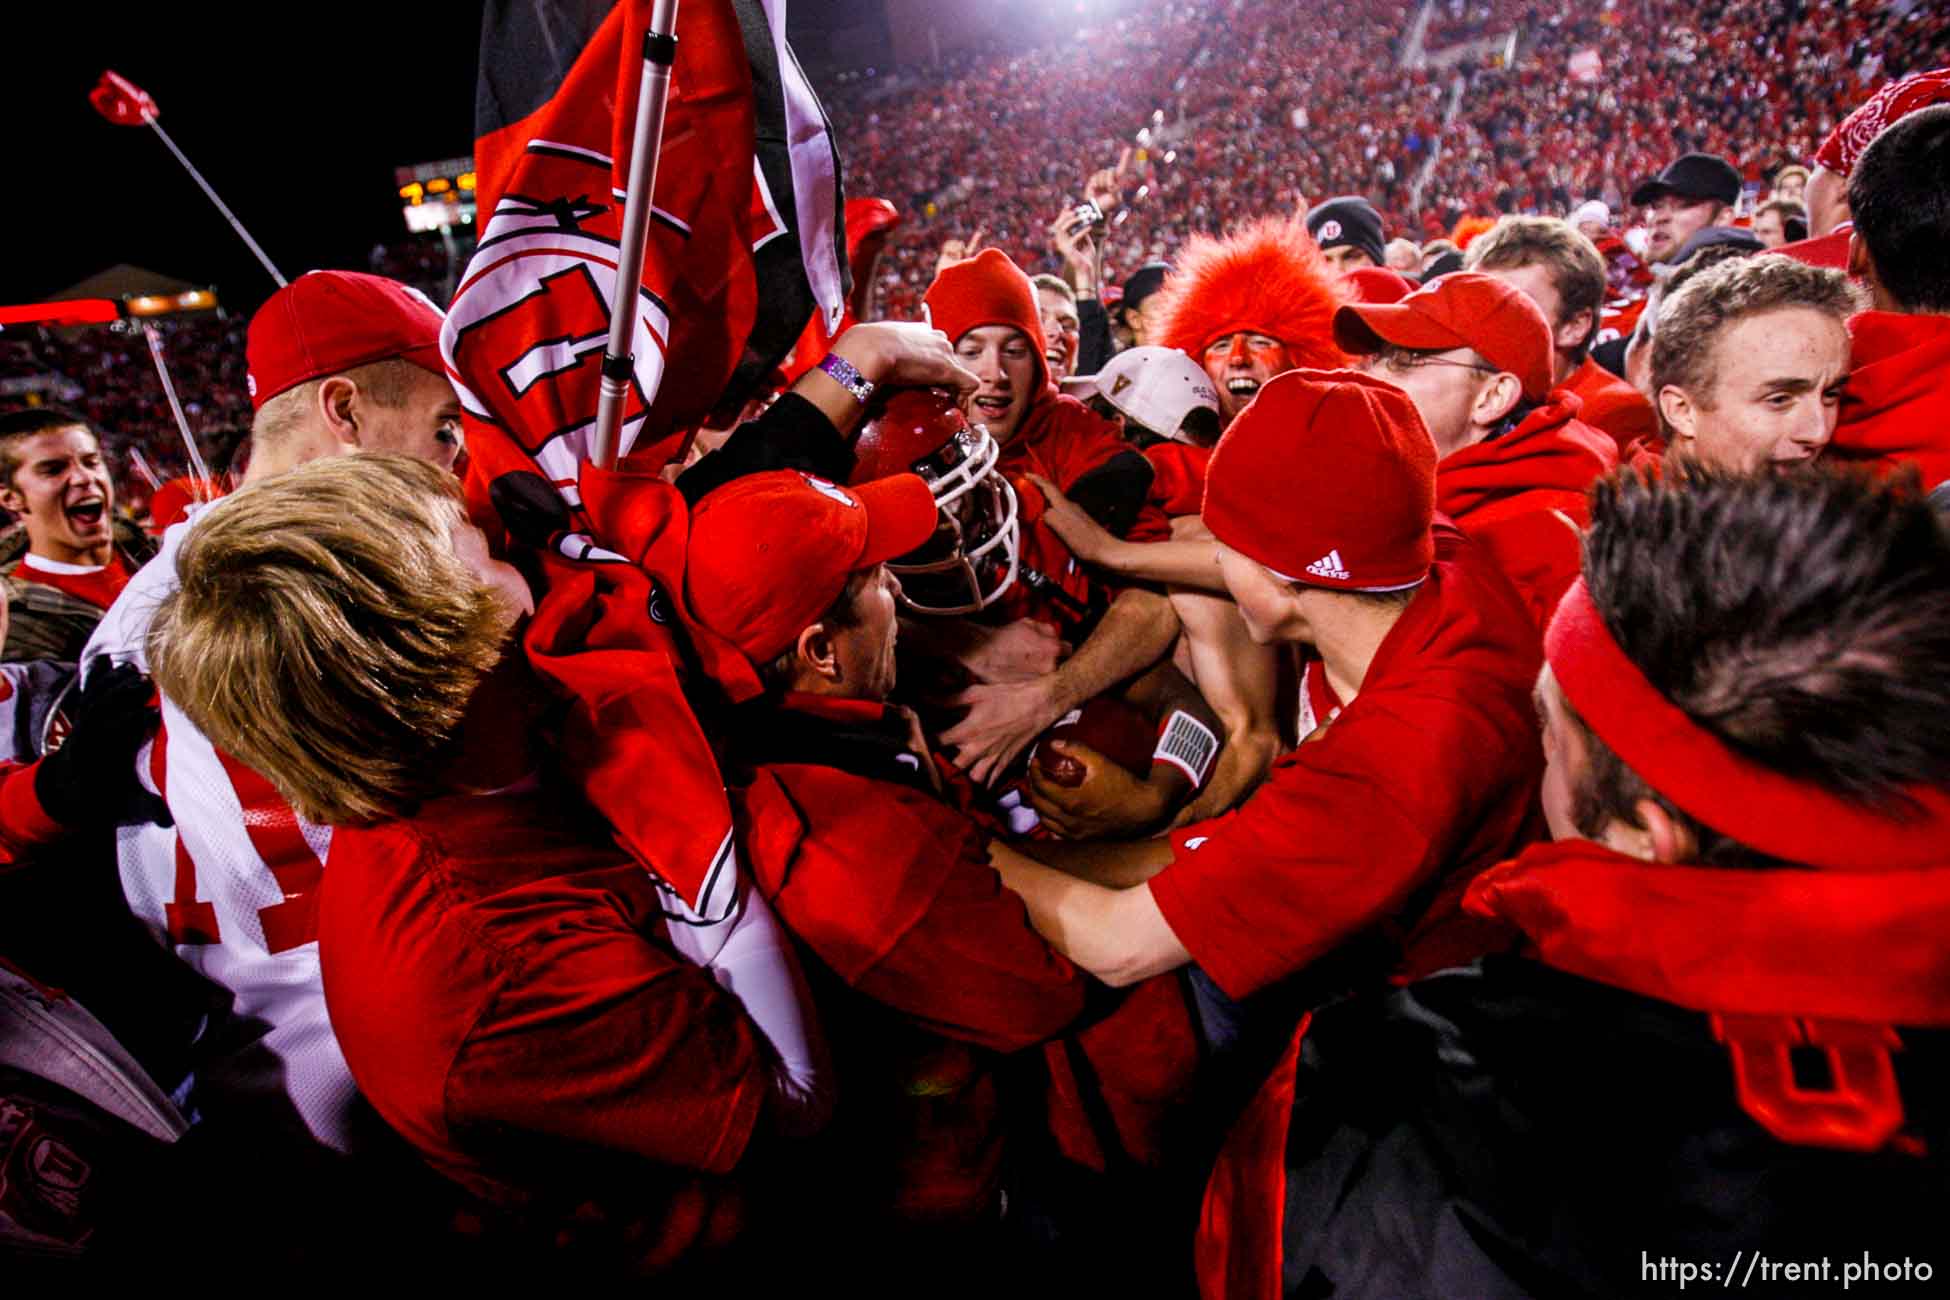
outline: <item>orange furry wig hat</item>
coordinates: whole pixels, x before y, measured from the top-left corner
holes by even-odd
[[[1347,360],[1334,341],[1332,321],[1345,296],[1304,224],[1299,219],[1266,217],[1236,228],[1220,240],[1197,234],[1188,241],[1159,293],[1160,343],[1178,349],[1202,364],[1206,348],[1216,340],[1241,331],[1263,334],[1283,342],[1295,368],[1332,369],[1344,366]]]
[[[1479,215],[1466,215],[1458,220],[1450,236],[1460,249],[1466,251],[1475,238],[1488,232],[1496,226],[1499,218]]]

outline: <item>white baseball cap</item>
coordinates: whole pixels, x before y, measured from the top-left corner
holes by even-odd
[[[1607,205],[1600,200],[1592,199],[1580,205],[1570,214],[1569,221],[1574,227],[1587,221],[1595,222],[1608,227],[1611,221],[1611,214]]]
[[[1181,428],[1189,413],[1200,408],[1219,413],[1217,391],[1205,370],[1178,349],[1155,346],[1138,346],[1116,354],[1096,375],[1069,377],[1060,382],[1063,390],[1077,397],[1101,396],[1128,420],[1162,436],[1179,441],[1190,441]]]

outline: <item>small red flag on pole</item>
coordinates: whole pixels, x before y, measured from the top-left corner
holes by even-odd
[[[286,279],[254,239],[158,123],[159,111],[153,99],[138,86],[110,70],[105,70],[89,97],[90,103],[109,122],[118,126],[149,126],[202,190],[280,288],[286,285]]]
[[[101,115],[113,124],[124,126],[143,126],[154,120],[159,114],[153,99],[144,91],[113,71],[104,71],[98,83],[89,96],[90,102]]]

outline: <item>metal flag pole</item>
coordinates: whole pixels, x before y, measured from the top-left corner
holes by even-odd
[[[143,112],[143,122],[153,130],[244,242],[280,288],[285,287],[288,282],[261,247],[174,142],[151,113]]]
[[[195,485],[194,494],[199,501],[207,500],[213,488],[209,472],[179,400],[163,356],[160,335],[152,324],[146,321],[142,325],[147,344],[169,405],[183,438],[192,468]]]
[[[163,485],[163,480],[138,447],[131,447],[129,453],[131,462],[140,475],[148,482],[152,490],[159,490]]]
[[[644,65],[639,90],[610,329],[601,370],[598,409],[592,449],[594,464],[603,469],[613,468],[618,457],[622,417],[634,371],[632,345],[637,313],[636,302],[642,282],[644,255],[666,113],[671,70],[676,51],[675,25],[679,0],[654,0],[650,23],[644,39]]]

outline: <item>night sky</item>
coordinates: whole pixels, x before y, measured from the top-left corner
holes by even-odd
[[[38,301],[114,263],[128,262],[192,282],[216,284],[226,307],[249,311],[274,288],[267,275],[149,129],[112,127],[86,99],[103,68],[112,68],[148,91],[159,106],[161,123],[288,276],[318,266],[363,267],[372,244],[406,237],[392,172],[396,166],[469,154],[481,7],[469,0],[402,0],[322,5],[161,0],[150,6],[37,1],[5,15],[6,68],[0,72],[0,103],[8,121],[0,154],[4,218],[11,252],[0,267],[0,302]],[[853,21],[870,0],[792,0],[792,27],[816,26],[836,14]]]

